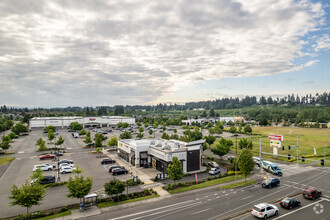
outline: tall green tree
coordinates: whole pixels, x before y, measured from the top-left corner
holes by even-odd
[[[182,165],[178,158],[178,157],[173,156],[172,161],[169,165],[167,169],[169,178],[174,181],[174,185],[175,183],[175,181],[178,180],[182,179],[182,178],[184,174]]]
[[[244,132],[247,133],[252,133],[252,129],[250,125],[246,125],[244,128]]]
[[[214,117],[215,115],[215,113],[213,107],[210,111],[210,117]]]
[[[85,138],[84,142],[87,143],[85,144],[92,143],[91,135],[90,131],[88,131],[85,137]]]
[[[69,193],[68,195],[67,193],[67,197],[72,198],[76,198],[80,200],[80,202],[82,201],[81,199],[86,195],[88,195],[91,190],[93,182],[93,180],[91,177],[87,177],[85,178],[82,174],[81,176],[75,175],[75,177],[74,178],[70,177],[66,185],[68,187]]]
[[[62,136],[59,136],[59,137],[56,142],[55,145],[58,146],[62,145],[64,142],[65,141]]]
[[[132,137],[131,133],[127,131],[123,131],[125,132],[121,133],[119,138],[122,139],[131,139]]]
[[[230,133],[234,133],[238,131],[237,130],[235,126],[231,126],[229,130]]]
[[[150,136],[151,135],[153,134],[153,130],[151,129],[148,131]]]
[[[245,180],[246,182],[246,177],[253,171],[254,167],[253,155],[251,151],[249,150],[243,150],[241,154],[240,155],[238,162],[238,166],[240,170],[243,174],[245,176]]]
[[[95,147],[98,148],[102,147],[102,138],[99,136],[97,136],[95,140]]]
[[[138,131],[141,133],[144,132],[144,131],[143,127],[139,127]]]
[[[113,136],[115,137],[110,137],[112,138],[108,141],[108,145],[111,146],[117,146],[118,145],[118,141],[117,137]]]
[[[16,125],[12,127],[11,131],[15,133],[24,132],[28,132],[28,128],[21,123],[17,123]]]
[[[142,138],[141,139],[144,137],[144,133],[138,133],[136,137],[138,138]]]
[[[55,136],[53,132],[48,132],[48,140],[51,141],[55,138]]]
[[[223,138],[221,139],[220,139],[219,143],[215,146],[211,148],[211,151],[215,154],[219,155],[221,157],[225,155],[230,152],[230,147],[233,146],[233,142],[230,140],[228,140]]]
[[[43,176],[43,172],[39,166],[36,171],[31,174],[30,179],[32,180],[36,179],[36,182],[39,183],[41,179],[42,179],[44,175]]]
[[[246,148],[244,149],[251,149],[253,148],[253,144],[252,141],[245,138],[243,138],[239,140],[239,145],[238,145],[240,149]]]
[[[111,180],[109,182],[104,185],[105,193],[110,196],[116,195],[117,196],[122,193],[125,189],[125,184],[119,180],[115,179]]]
[[[50,132],[54,132],[52,133],[56,132],[56,127],[54,126],[48,125],[50,126],[45,127],[44,130],[45,131],[48,133]]]
[[[11,194],[8,198],[12,200],[10,203],[11,207],[17,205],[22,207],[26,207],[27,211],[27,213],[29,212],[29,208],[36,205],[40,205],[43,198],[44,198],[45,194],[45,188],[39,184],[32,184],[27,181],[26,179],[25,184],[23,184],[19,189],[14,183],[11,190]]]
[[[78,131],[83,129],[83,125],[82,125],[77,122],[72,122],[69,126],[69,128],[73,130]]]

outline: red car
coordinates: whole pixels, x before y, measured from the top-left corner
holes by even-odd
[[[322,196],[322,195],[321,191],[314,188],[311,188],[304,190],[302,194],[305,199],[313,199],[313,200]]]
[[[55,159],[56,157],[57,156],[50,154],[46,154],[48,155],[40,156],[39,158],[40,160],[51,159]]]

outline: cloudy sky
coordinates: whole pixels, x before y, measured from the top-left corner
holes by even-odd
[[[293,93],[302,94],[330,91],[330,2],[322,0],[318,1],[304,0],[220,0],[152,1],[148,0],[136,1],[84,0],[80,1],[24,0],[1,0],[0,5],[0,104],[12,106],[44,107],[87,106],[130,104],[180,103],[189,101],[206,100],[231,96],[260,95],[282,96]]]

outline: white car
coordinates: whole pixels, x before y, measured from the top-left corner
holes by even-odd
[[[67,166],[62,167],[60,168],[60,172],[61,174],[72,173],[72,172],[74,169],[74,168]]]
[[[209,170],[209,174],[212,175],[220,174],[220,169],[218,168],[212,168]]]
[[[49,166],[53,168],[54,170],[56,167],[56,165],[54,164],[44,163],[46,164],[41,164],[44,165]]]
[[[53,170],[53,166],[51,165],[42,164],[38,165],[35,165],[33,168],[33,172],[34,172],[40,167],[41,170],[44,171],[48,171]]]
[[[269,217],[276,215],[278,215],[278,208],[274,205],[265,203],[261,203],[259,204],[254,206],[251,212],[253,215],[259,218],[267,219]]]
[[[65,167],[69,167],[74,168],[74,164],[64,163],[63,163],[59,165],[59,168]]]

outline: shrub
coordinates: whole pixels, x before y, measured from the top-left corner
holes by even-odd
[[[63,212],[68,211],[68,207],[66,206],[65,206],[61,208],[60,211],[61,212]]]
[[[210,181],[211,179],[211,177],[207,177],[207,181]]]
[[[215,160],[215,158],[211,156],[207,156],[206,159],[211,160]]]
[[[235,171],[228,171],[227,174],[227,176],[235,175]],[[238,175],[242,173],[241,171],[236,171],[237,176]]]
[[[291,158],[291,159],[287,161],[292,162],[296,160],[296,158]]]

